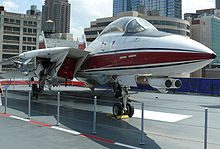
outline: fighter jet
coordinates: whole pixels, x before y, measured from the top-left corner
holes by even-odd
[[[116,116],[125,114],[132,118],[134,112],[134,108],[129,99],[128,88],[132,86],[137,86],[137,77],[139,76],[146,81],[153,87],[163,92],[167,92],[167,89],[181,87],[181,81],[172,77],[175,76],[189,73],[200,69],[210,63],[217,55],[209,48],[189,38],[159,31],[151,24],[147,21],[138,17],[123,17],[116,20],[107,26],[90,45],[83,50],[66,47],[48,48],[30,51],[22,53],[15,57],[13,57],[0,63],[2,65],[14,64],[16,67],[20,67],[22,74],[30,77],[37,76],[39,79],[39,92],[43,91],[45,83],[54,86],[68,81],[75,78],[86,83],[91,90],[94,90],[97,85],[107,84],[112,86],[116,97],[118,97],[118,102],[113,105],[113,114]],[[30,63],[31,67],[27,67]]]

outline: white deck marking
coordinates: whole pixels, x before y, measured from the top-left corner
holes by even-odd
[[[77,131],[65,129],[60,127],[54,126],[52,126],[52,128],[65,132],[70,133],[76,135],[82,134],[78,132]]]
[[[144,111],[144,119],[154,120],[158,121],[169,122],[173,123],[176,122],[192,117],[192,115],[185,115],[172,113],[160,112],[145,110]],[[89,111],[93,111],[93,105],[91,104],[73,103],[75,104],[71,104],[71,107],[77,109]],[[108,106],[97,105],[97,112],[108,113],[112,113],[112,107]],[[137,118],[141,118],[141,112],[143,112],[139,109],[135,109],[133,117]],[[63,103],[63,105],[67,105],[67,103]],[[70,105],[69,103],[68,107]]]
[[[29,122],[31,120],[23,118],[22,118],[15,116],[9,116],[12,118],[20,120]]]
[[[192,117],[191,115],[185,115],[177,114],[169,113],[159,112],[144,110],[144,119],[157,120],[157,121],[170,122],[176,122]],[[135,109],[133,117],[140,118],[141,118],[141,115],[142,111],[138,109]]]

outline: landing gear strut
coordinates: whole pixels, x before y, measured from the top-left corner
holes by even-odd
[[[119,100],[120,98],[120,102],[115,103],[113,106],[113,115],[116,116],[127,115],[130,117],[132,117],[134,113],[134,107],[130,102],[130,101],[128,97],[129,96],[128,91],[126,87],[120,87],[119,83],[118,85],[117,83],[116,87],[113,88],[115,92],[115,95],[120,95]]]

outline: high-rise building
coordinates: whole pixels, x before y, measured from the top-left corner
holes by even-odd
[[[117,14],[117,13],[126,11],[130,11],[131,9],[131,0],[114,0],[113,3],[113,16],[116,16]]]
[[[27,10],[26,13],[28,15],[32,15],[41,16],[41,11],[37,9],[37,5],[31,5],[31,6],[30,10]]]
[[[138,6],[143,5],[145,4],[141,3],[143,4],[140,3],[144,0],[131,0],[130,4],[131,2],[131,7],[132,11],[137,11],[138,10]]]
[[[67,1],[69,0],[45,0],[45,4],[42,7],[42,30],[45,30],[46,21],[51,20],[55,23],[55,32],[58,33],[69,33],[70,31],[70,3]]]
[[[113,16],[117,16],[117,12],[128,11],[132,10],[133,11],[137,11],[139,6],[145,6],[148,12],[149,11],[153,11],[157,10],[159,11],[159,15],[162,16],[172,18],[182,18],[182,0],[114,0],[113,12],[114,12]]]
[[[216,9],[220,9],[220,0],[216,0]]]
[[[159,15],[162,16],[172,18],[182,18],[182,0],[138,0],[140,1],[140,5],[143,5],[147,7],[147,11],[157,10],[159,11]]]

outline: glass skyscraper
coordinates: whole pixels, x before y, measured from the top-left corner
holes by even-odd
[[[113,3],[113,16],[116,16],[118,12],[130,11],[131,9],[131,5],[130,1],[132,0],[114,0]]]
[[[131,2],[131,8],[133,11],[137,11],[137,7],[140,5],[141,5],[142,0],[131,0],[130,4]]]
[[[128,11],[132,10],[137,11],[137,7],[141,5],[144,6],[146,6],[147,11],[158,10],[160,15],[161,16],[173,18],[182,18],[182,0],[114,0],[114,7],[113,9],[114,13],[114,17],[116,14],[115,12]],[[123,4],[125,5],[122,5]]]

